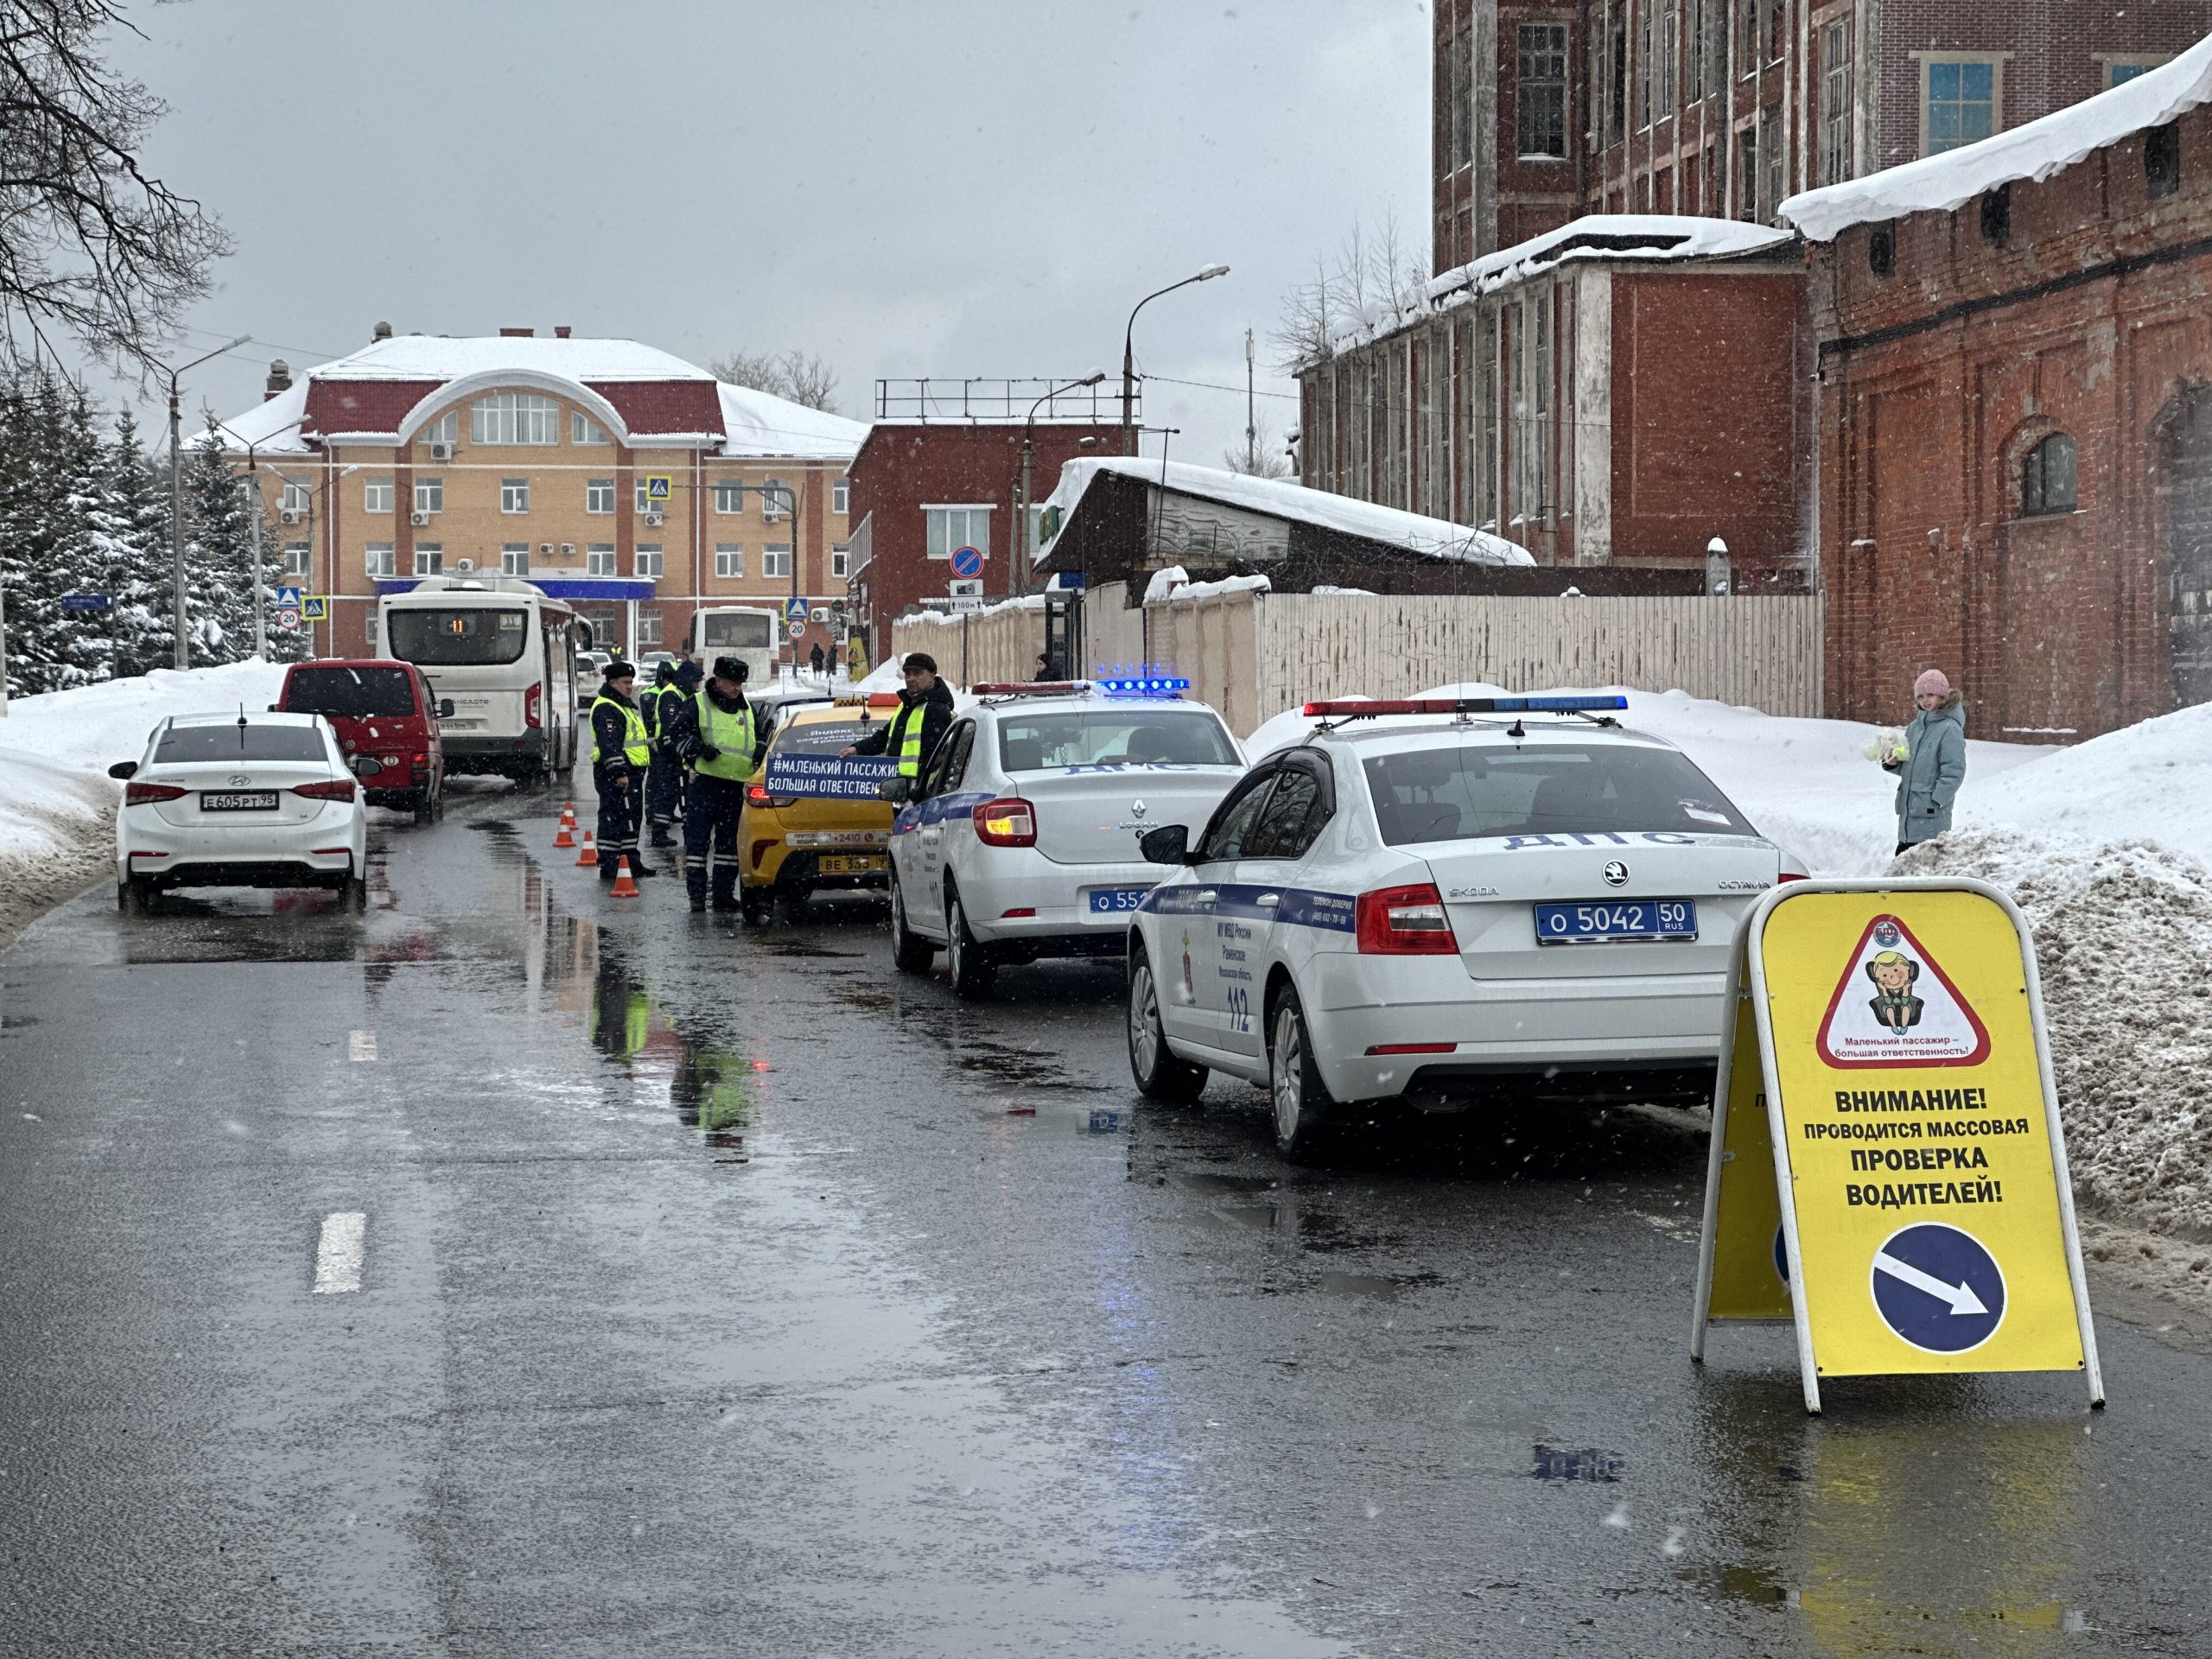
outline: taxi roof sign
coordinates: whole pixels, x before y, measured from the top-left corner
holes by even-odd
[[[1795,1325],[1806,1408],[1820,1411],[1821,1378],[1842,1376],[2080,1370],[2095,1407],[2104,1399],[2032,944],[2019,910],[2000,889],[1971,879],[1805,880],[1770,889],[1742,922],[1732,956],[1729,1039],[1716,1098],[1692,1351],[1700,1360],[1710,1323],[1771,1317],[1783,1298]],[[1778,1212],[1783,1243],[1779,1299],[1751,1263],[1771,1250],[1771,1217]],[[1757,1154],[1764,1142],[1772,1181],[1763,1182]]]

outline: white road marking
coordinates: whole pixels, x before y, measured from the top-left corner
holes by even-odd
[[[349,1034],[349,1058],[355,1062],[373,1062],[378,1058],[376,1033],[372,1030],[353,1030]]]
[[[313,1290],[315,1294],[341,1294],[359,1291],[361,1281],[365,1243],[365,1217],[364,1211],[331,1212],[323,1221],[319,1236]]]

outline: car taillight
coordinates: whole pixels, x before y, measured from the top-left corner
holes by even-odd
[[[180,798],[188,792],[183,787],[152,783],[128,782],[126,785],[124,805],[148,804]]]
[[[1803,873],[1784,871],[1779,874],[1777,880],[1778,883],[1784,883],[1808,880],[1808,876]]]
[[[794,804],[798,798],[771,796],[763,784],[753,783],[747,785],[746,798],[747,805],[758,808],[783,809]]]
[[[291,786],[291,792],[306,798],[319,800],[353,801],[356,795],[356,784],[351,779],[335,779],[328,781]]]
[[[1418,884],[1380,889],[1360,895],[1356,906],[1356,936],[1360,954],[1454,954],[1459,948],[1439,891],[1431,884]]]
[[[525,692],[524,716],[525,725],[532,729],[541,727],[541,717],[543,683],[533,683]]]
[[[1033,804],[1018,798],[1000,798],[978,805],[973,810],[973,821],[978,838],[987,846],[1019,848],[1033,847],[1038,840]]]

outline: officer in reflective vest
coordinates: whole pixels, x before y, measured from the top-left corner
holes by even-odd
[[[738,830],[747,785],[759,763],[761,747],[760,725],[742,689],[749,671],[743,658],[727,655],[715,660],[710,678],[688,702],[677,703],[664,728],[674,732],[678,755],[693,767],[684,814],[685,874],[691,910],[698,912],[711,906],[717,912],[737,911]]]
[[[938,678],[935,661],[925,653],[912,652],[901,664],[906,689],[900,695],[900,709],[881,730],[871,734],[842,752],[846,755],[887,755],[898,760],[898,775],[913,780],[953,719],[954,703],[950,688]]]
[[[616,658],[604,670],[604,683],[590,709],[593,778],[599,798],[596,843],[600,880],[611,883],[615,880],[621,860],[627,856],[633,876],[650,877],[658,873],[643,865],[639,852],[639,837],[651,746],[643,718],[632,698],[636,671],[632,664]]]
[[[664,660],[657,669],[656,683],[639,699],[649,734],[652,753],[646,790],[646,806],[650,824],[650,845],[655,849],[672,848],[676,843],[671,831],[677,815],[683,768],[676,754],[667,728],[669,718],[683,696],[677,686],[677,667],[674,660]]]

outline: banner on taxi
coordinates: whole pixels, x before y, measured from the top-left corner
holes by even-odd
[[[1967,879],[1798,882],[1770,891],[1744,921],[1735,952],[1737,995],[1716,1103],[1693,1353],[1700,1357],[1708,1323],[1775,1317],[1775,1280],[1796,1329],[1807,1408],[1818,1412],[1823,1376],[2080,1370],[2097,1405],[2103,1402],[2031,942],[2019,912],[1999,889]]]
[[[878,802],[880,785],[898,772],[897,760],[886,756],[842,756],[839,751],[881,729],[880,722],[816,721],[790,728],[770,748],[762,782],[770,796]]]

